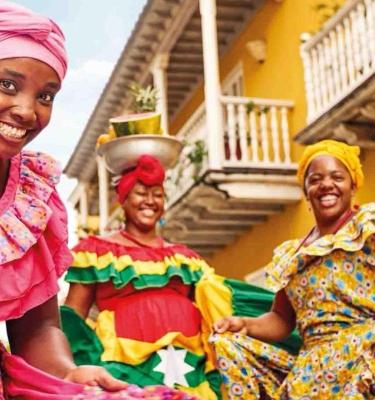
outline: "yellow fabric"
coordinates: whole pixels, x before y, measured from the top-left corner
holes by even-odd
[[[178,389],[184,392],[195,396],[199,399],[210,400],[217,400],[217,397],[210,387],[207,381],[203,381],[199,386],[193,387],[177,386]]]
[[[203,346],[207,355],[206,372],[215,369],[215,355],[212,346],[209,342],[209,337],[212,332],[212,326],[214,322],[226,316],[233,314],[232,301],[232,293],[228,286],[224,285],[224,278],[218,275],[204,276],[196,285],[195,296],[196,304],[202,315],[202,338]]]
[[[202,344],[200,334],[192,337],[187,337],[178,332],[169,332],[157,341],[152,343],[117,337],[116,335],[114,319],[114,312],[105,310],[100,313],[97,320],[96,328],[96,332],[103,345],[104,349],[102,356],[102,361],[114,361],[126,363],[132,365],[136,365],[144,361],[155,352],[171,344],[182,347],[198,355],[204,355],[204,350]]]
[[[229,287],[224,284],[225,278],[217,275],[203,276],[195,287],[195,298],[196,304],[200,311],[203,317],[203,320],[211,327],[214,322],[220,319],[224,316],[233,315],[232,302],[232,293]]]
[[[304,183],[304,180],[307,169],[313,160],[317,157],[323,155],[327,155],[335,157],[343,163],[349,172],[354,183],[357,188],[361,187],[363,185],[364,177],[361,164],[359,157],[360,149],[358,146],[353,146],[340,142],[332,140],[324,140],[311,145],[307,146],[304,151],[299,162],[297,173],[297,177],[303,187]]]
[[[132,266],[138,275],[165,274],[169,265],[174,265],[178,267],[185,265],[189,265],[189,269],[196,271],[202,270],[206,273],[212,273],[213,269],[202,259],[198,258],[190,258],[180,254],[175,254],[170,257],[165,257],[163,261],[142,261],[134,260],[128,255],[117,257],[110,252],[100,256],[92,252],[86,252],[72,252],[74,260],[71,266],[78,268],[87,268],[93,266],[99,270],[105,268],[109,265],[112,264],[117,271],[121,271],[130,266]]]

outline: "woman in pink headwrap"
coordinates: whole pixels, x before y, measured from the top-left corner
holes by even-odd
[[[35,399],[105,399],[113,396],[117,399],[151,398],[184,398],[178,392],[160,387],[143,390],[116,380],[100,366],[77,366],[73,361],[68,344],[60,328],[56,294],[58,290],[57,281],[72,260],[67,247],[67,222],[65,209],[55,189],[61,171],[56,162],[45,154],[22,150],[24,146],[37,136],[49,124],[54,98],[59,90],[67,68],[67,61],[63,34],[55,23],[20,6],[1,0],[0,5],[0,262],[0,320],[6,321],[12,356],[1,346],[1,359],[0,398]],[[119,391],[112,395],[104,390]]]

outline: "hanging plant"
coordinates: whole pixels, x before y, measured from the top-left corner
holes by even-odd
[[[196,140],[192,145],[192,149],[187,155],[187,157],[191,164],[193,164],[194,168],[193,177],[194,181],[197,181],[199,178],[199,174],[202,168],[205,158],[208,154],[208,153],[206,149],[205,142],[202,140]]]
[[[334,15],[340,9],[344,2],[344,0],[314,0],[312,7],[312,8],[319,16],[319,21],[320,25],[322,25]]]
[[[247,104],[246,105],[246,113],[249,114],[254,110],[255,104],[252,100],[249,100]]]

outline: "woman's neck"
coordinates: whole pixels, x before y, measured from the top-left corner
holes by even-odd
[[[349,209],[343,213],[339,218],[333,221],[329,221],[325,223],[321,222],[319,223],[317,220],[316,228],[319,234],[319,237],[329,234],[333,234],[337,232],[344,225],[350,220],[354,213],[352,210],[353,209]]]
[[[160,237],[158,237],[156,233],[156,229],[154,228],[150,230],[144,231],[132,225],[127,225],[124,230],[124,232],[140,242],[147,245],[154,246],[160,244]]]
[[[0,197],[2,196],[5,190],[7,184],[9,173],[10,164],[10,160],[8,159],[4,159],[0,158]]]

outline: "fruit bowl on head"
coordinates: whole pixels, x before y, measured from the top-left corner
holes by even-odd
[[[109,121],[114,130],[117,137],[130,136],[128,135],[147,134],[160,135],[163,133],[161,127],[161,114],[158,112],[146,112],[140,113],[126,114],[111,118]]]
[[[122,136],[102,144],[98,147],[97,152],[99,156],[103,157],[105,165],[110,172],[116,175],[121,175],[125,170],[133,168],[136,164],[138,159],[141,155],[148,154],[158,158],[162,164],[166,169],[174,167],[177,162],[178,158],[183,146],[181,141],[171,136],[166,135],[144,134],[135,134],[137,135]]]

